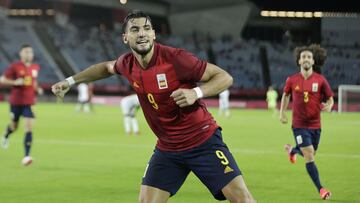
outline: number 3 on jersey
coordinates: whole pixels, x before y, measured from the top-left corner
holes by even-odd
[[[154,109],[158,109],[158,105],[157,104],[155,101],[154,96],[150,93],[148,93],[147,96],[148,100]]]
[[[304,101],[306,104],[309,100],[309,94],[306,90],[304,93]]]

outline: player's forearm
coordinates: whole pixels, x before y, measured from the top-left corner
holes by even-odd
[[[287,95],[284,93],[281,100],[280,111],[280,113],[284,113],[286,110],[288,106],[290,99],[290,95]]]
[[[331,108],[332,108],[334,104],[334,100],[333,97],[330,97],[326,102],[327,105]]]
[[[0,78],[0,83],[6,85],[15,85],[15,80],[7,79],[6,77],[2,76]]]
[[[73,76],[72,76],[75,82],[75,84],[85,82],[89,82],[98,80],[112,76],[113,74],[109,72],[107,66],[109,62],[104,62],[97,64],[93,65],[78,73]]]
[[[200,86],[201,89],[203,93],[204,97],[212,96],[216,95],[225,90],[229,88],[233,83],[233,78],[227,72],[223,71],[220,72],[215,74],[205,83]]]

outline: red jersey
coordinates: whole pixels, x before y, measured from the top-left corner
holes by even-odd
[[[286,83],[284,89],[284,93],[288,94],[292,93],[293,110],[292,115],[292,127],[296,128],[300,128],[317,129],[321,128],[320,115],[323,96],[327,99],[333,96],[333,93],[327,80],[321,75],[314,72],[306,81],[301,73],[295,74],[287,78]]]
[[[218,127],[212,116],[207,110],[204,103],[199,99],[191,106],[180,108],[170,96],[172,92],[180,88],[190,89],[196,87],[196,83],[200,80],[205,70],[207,63],[197,58],[184,50],[170,47],[154,43],[154,54],[146,69],[142,69],[135,57],[132,53],[125,54],[119,57],[114,67],[115,72],[126,77],[137,94],[145,117],[150,127],[158,138],[157,145],[158,148],[165,151],[181,151],[193,148],[205,142],[214,132]]]
[[[24,80],[24,85],[20,86],[12,86],[9,101],[11,105],[33,105],[35,102],[35,89],[34,85],[38,75],[38,73],[40,69],[39,65],[35,64],[33,64],[28,67],[26,67],[24,63],[20,61],[12,64],[5,71],[4,76],[9,79],[14,80],[18,79],[19,78],[23,78]]]

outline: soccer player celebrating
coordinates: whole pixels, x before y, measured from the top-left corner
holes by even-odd
[[[32,64],[34,56],[33,48],[27,44],[22,45],[19,53],[20,57],[20,61],[14,63],[9,66],[1,77],[0,82],[3,84],[12,86],[9,100],[10,104],[11,120],[10,124],[8,125],[4,134],[2,138],[2,147],[6,149],[9,144],[9,137],[11,133],[15,131],[18,127],[19,120],[20,116],[23,116],[25,120],[25,138],[24,140],[25,156],[22,161],[22,165],[28,165],[32,163],[32,159],[30,156],[30,151],[32,143],[33,136],[32,132],[34,120],[34,114],[31,108],[31,106],[35,104],[35,90],[38,94],[42,94],[43,92],[42,88],[40,88],[37,82],[37,78],[40,68],[38,64]]]
[[[288,120],[285,113],[288,106],[291,93],[293,102],[292,123],[292,128],[296,143],[296,147],[293,148],[290,144],[285,145],[285,149],[288,154],[291,163],[296,163],[296,153],[302,154],[306,162],[306,169],[311,178],[318,190],[322,199],[329,199],[331,194],[330,192],[321,185],[318,170],[315,164],[315,155],[320,139],[321,128],[320,115],[320,110],[330,112],[334,103],[333,98],[333,93],[327,80],[321,75],[313,71],[313,67],[320,67],[324,62],[326,58],[326,51],[317,45],[312,45],[308,47],[299,47],[294,50],[297,64],[300,66],[300,73],[295,74],[287,78],[281,102],[280,115],[280,121],[285,124]],[[326,100],[326,103],[322,103],[324,96]]]
[[[132,94],[127,96],[126,96],[121,100],[121,104],[120,104],[124,118],[124,124],[125,132],[127,135],[131,135],[132,131],[135,135],[140,135],[139,126],[138,127],[138,122],[135,116],[137,110],[140,106],[139,100],[136,94]]]
[[[129,45],[131,52],[122,55],[115,61],[104,62],[94,65],[75,75],[53,85],[52,90],[55,95],[62,98],[72,85],[78,83],[92,81],[108,77],[114,74],[120,74],[126,77],[138,96],[145,117],[150,127],[158,138],[157,145],[145,171],[139,197],[140,202],[149,202],[164,203],[177,192],[191,171],[205,184],[215,198],[219,200],[228,200],[232,202],[255,202],[246,186],[241,173],[231,153],[222,139],[221,129],[207,110],[201,98],[216,95],[230,86],[233,80],[229,74],[217,66],[201,60],[184,50],[162,45],[154,42],[155,34],[150,17],[141,11],[133,11],[128,14],[123,23],[123,33],[122,38],[124,43]],[[202,86],[196,86],[196,82],[203,82]]]

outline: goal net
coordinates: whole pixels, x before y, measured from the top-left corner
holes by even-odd
[[[344,112],[360,112],[360,85],[339,85],[338,92],[338,111],[339,113]]]

